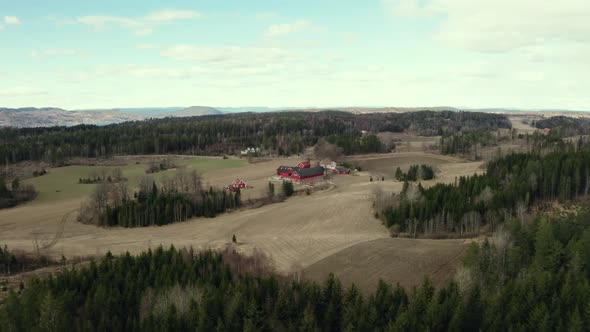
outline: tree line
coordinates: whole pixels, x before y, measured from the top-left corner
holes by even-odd
[[[26,184],[22,184],[18,178],[14,178],[11,182],[9,187],[7,179],[2,175],[0,175],[0,209],[5,208],[13,207],[19,204],[29,201],[33,200],[37,195],[37,191],[35,190],[34,186]]]
[[[121,168],[117,168],[111,169],[104,168],[99,171],[92,172],[92,173],[89,177],[79,178],[78,184],[95,184],[103,182],[111,183],[115,183],[124,181],[128,180],[123,176]]]
[[[285,155],[302,153],[306,147],[313,146],[320,138],[331,137],[332,142],[340,142],[347,153],[368,152],[379,152],[382,148],[374,136],[363,137],[363,132],[376,133],[383,131],[409,131],[423,135],[438,135],[457,132],[466,132],[510,128],[510,121],[503,115],[473,112],[428,111],[404,113],[363,114],[355,115],[347,112],[326,111],[316,112],[247,113],[181,118],[155,119],[102,126],[84,125],[67,127],[29,128],[0,128],[0,160],[10,163],[29,160],[43,160],[54,163],[62,163],[69,158],[76,157],[91,158],[118,155],[171,154],[211,155],[235,154],[246,147],[257,147],[272,154]]]
[[[564,116],[555,116],[545,119],[537,120],[533,121],[533,126],[537,128],[542,129],[548,128],[549,129],[560,137],[566,137],[580,135],[586,135],[590,133],[590,119],[586,118],[576,118]]]
[[[474,161],[480,159],[480,151],[482,147],[496,146],[499,139],[493,133],[486,131],[482,132],[455,133],[443,135],[440,140],[440,150],[442,154],[457,154],[471,157]]]
[[[388,149],[386,147],[377,136],[372,134],[360,136],[353,134],[339,134],[337,135],[333,135],[326,137],[326,141],[332,144],[334,144],[342,149],[343,153],[347,155],[363,153],[377,153],[384,152]]]
[[[432,234],[451,232],[461,234],[477,234],[481,225],[486,224],[495,225],[505,219],[516,216],[522,219],[534,204],[551,200],[568,201],[588,194],[590,189],[590,149],[576,149],[570,144],[568,149],[543,155],[535,153],[521,153],[508,155],[488,163],[486,174],[458,178],[455,184],[437,184],[427,189],[417,185],[406,182],[399,196],[388,199],[390,204],[382,206],[381,210],[377,211],[389,227],[395,226],[398,231],[410,233],[415,236],[419,233]]]
[[[38,254],[32,255],[22,251],[18,251],[10,250],[5,244],[4,247],[0,246],[0,275],[9,275],[33,270],[44,267],[58,264],[58,262],[53,258],[47,255]]]
[[[428,165],[421,164],[419,165],[411,165],[407,172],[403,172],[400,167],[397,167],[395,174],[396,180],[401,181],[412,181],[427,180],[431,180],[435,178],[435,173],[433,168]]]
[[[172,223],[185,221],[193,217],[213,217],[228,210],[238,208],[241,203],[241,195],[239,190],[232,192],[211,187],[207,190],[202,189],[200,175],[194,171],[188,174],[181,172],[177,173],[173,178],[166,179],[159,185],[147,178],[143,179],[137,191],[130,195],[125,182],[113,183],[103,182],[97,186],[94,192],[88,200],[84,202],[80,210],[79,221],[109,227],[113,226],[132,227],[160,226]]]
[[[354,285],[346,288],[332,275],[321,284],[277,276],[264,259],[242,257],[234,251],[193,253],[192,249],[151,249],[137,256],[107,254],[104,258],[83,268],[72,268],[44,280],[35,279],[18,292],[12,292],[0,309],[0,326],[3,331],[183,331],[187,330],[210,331],[585,331],[590,324],[590,214],[586,211],[580,215],[554,219],[540,217],[527,224],[511,221],[491,239],[470,246],[455,279],[437,290],[427,278],[420,286],[409,289],[380,282],[373,292],[363,295]]]

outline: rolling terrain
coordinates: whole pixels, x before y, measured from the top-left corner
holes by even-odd
[[[239,252],[249,253],[258,248],[271,257],[277,270],[282,273],[301,272],[305,278],[318,279],[332,270],[346,282],[354,282],[368,290],[378,278],[395,283],[410,285],[422,280],[423,275],[431,275],[438,282],[450,278],[457,258],[464,248],[463,242],[454,240],[415,240],[391,238],[388,231],[373,215],[372,200],[374,191],[399,192],[402,186],[401,182],[390,180],[369,182],[369,176],[383,173],[385,164],[403,167],[416,158],[440,168],[437,180],[424,182],[426,186],[442,181],[453,181],[456,176],[473,174],[481,167],[481,162],[465,163],[457,158],[425,153],[400,153],[396,154],[359,156],[354,161],[364,164],[363,171],[357,176],[342,175],[333,177],[331,189],[307,195],[293,197],[283,202],[221,215],[211,219],[200,218],[160,227],[132,228],[104,228],[78,223],[75,219],[76,211],[87,193],[83,192],[68,196],[55,193],[55,184],[36,183],[41,192],[39,200],[11,209],[0,211],[0,242],[12,248],[31,251],[38,247],[50,255],[67,257],[129,252],[136,253],[161,245],[166,246],[221,249],[231,244],[232,235],[237,236],[237,244],[233,244]],[[216,186],[229,183],[237,177],[246,180],[251,188],[244,190],[244,198],[264,196],[267,184],[278,165],[295,163],[298,159],[281,158],[253,164],[231,164],[232,160],[214,159],[207,166],[197,159],[185,161],[187,168],[201,164],[205,182]],[[68,181],[66,172],[59,169],[50,170],[50,175],[30,180],[63,183],[77,181],[73,176]],[[123,175],[134,181],[136,164],[123,168]],[[375,269],[374,278],[365,280],[362,269]],[[353,265],[347,260],[353,252],[358,263]],[[413,255],[417,252],[415,260],[401,257]]]

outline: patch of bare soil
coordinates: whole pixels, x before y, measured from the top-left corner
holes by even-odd
[[[392,284],[398,283],[405,288],[420,284],[425,276],[431,278],[435,285],[439,286],[451,280],[463,254],[467,247],[467,243],[462,240],[426,240],[418,239],[386,238],[364,242],[350,247],[315,263],[306,268],[303,273],[303,277],[310,280],[319,281],[325,280],[329,272],[333,273],[340,278],[345,286],[349,286],[354,283],[360,289],[366,292],[373,290],[380,279]]]

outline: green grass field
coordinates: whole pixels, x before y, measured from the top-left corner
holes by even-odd
[[[47,175],[25,180],[24,183],[33,185],[39,193],[38,197],[30,204],[48,203],[78,198],[89,195],[96,185],[91,184],[78,184],[79,178],[89,177],[93,174],[100,173],[101,169],[117,168],[121,168],[124,177],[128,179],[130,188],[136,186],[141,178],[146,175],[144,170],[149,166],[145,164],[131,164],[124,166],[69,166],[50,169]],[[248,163],[244,160],[196,157],[184,158],[173,159],[173,162],[183,170],[188,172],[195,170],[202,174],[215,170],[242,166]],[[172,175],[178,170],[169,170],[147,175],[157,181],[163,177]]]

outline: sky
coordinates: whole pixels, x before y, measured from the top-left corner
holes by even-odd
[[[0,107],[59,107],[67,109],[95,109],[125,107],[152,107],[200,105],[232,107],[247,106],[293,107],[378,106],[450,106],[470,108],[502,107],[506,108],[590,110],[590,5],[587,0],[350,0],[245,1],[193,0],[189,1],[113,0],[63,1],[0,0]]]

